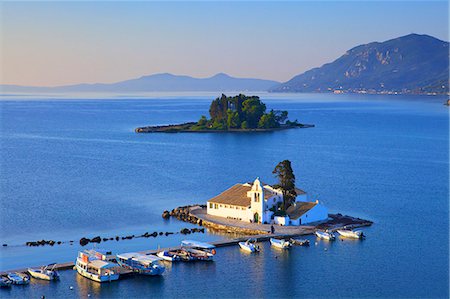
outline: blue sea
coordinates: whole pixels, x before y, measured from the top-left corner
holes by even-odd
[[[280,160],[291,159],[298,186],[326,205],[332,213],[348,214],[374,221],[374,226],[363,229],[367,237],[364,241],[317,242],[311,235],[312,247],[295,247],[286,252],[277,251],[265,243],[259,256],[245,254],[236,247],[218,248],[215,262],[168,265],[163,277],[136,277],[102,285],[83,279],[72,270],[62,271],[61,281],[54,283],[32,281],[31,285],[0,290],[0,297],[13,298],[87,298],[112,298],[171,297],[196,298],[262,297],[307,297],[449,298],[449,108],[443,105],[445,97],[308,94],[288,95],[260,94],[269,109],[288,110],[290,119],[298,119],[301,123],[314,124],[314,128],[261,133],[185,134],[136,134],[133,129],[139,126],[188,122],[208,114],[209,103],[219,94],[190,94],[83,98],[35,97],[5,95],[1,97],[1,172],[0,243],[9,245],[0,247],[0,271],[48,263],[73,261],[80,247],[78,240],[82,237],[109,237],[158,232],[177,232],[193,225],[173,220],[163,220],[160,213],[181,205],[201,203],[237,182],[247,182],[259,177],[265,182],[274,183],[273,169]],[[176,234],[154,238],[102,242],[98,247],[123,252],[178,245],[185,235]],[[231,238],[235,236],[207,232],[190,235],[190,239],[207,241]],[[62,246],[26,247],[23,243],[42,239],[63,241]]]

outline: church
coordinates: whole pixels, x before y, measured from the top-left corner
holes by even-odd
[[[247,222],[268,224],[289,225],[301,225],[313,222],[323,221],[328,219],[328,209],[317,201],[309,201],[306,192],[300,189],[296,188],[297,197],[294,203],[286,211],[287,216],[274,216],[274,214],[283,202],[283,195],[281,190],[260,182],[259,177],[252,183],[236,184],[218,195],[207,201],[207,214]]]

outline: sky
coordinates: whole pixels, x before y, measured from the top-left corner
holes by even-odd
[[[448,26],[449,12],[448,1],[313,1],[271,2],[267,1],[233,2],[206,1],[158,2],[153,1],[125,2],[116,1],[90,2],[82,1],[72,2],[6,1],[0,3],[0,84],[10,84],[40,86],[52,86],[82,83],[110,83],[156,73],[171,73],[204,78],[222,72],[238,77],[270,79],[284,82],[296,75],[334,60],[355,46],[374,41],[383,41],[412,33],[427,34],[448,42],[449,31]]]

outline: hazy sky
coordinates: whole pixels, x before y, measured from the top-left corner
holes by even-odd
[[[365,1],[263,2],[80,2],[1,2],[0,26],[1,84],[37,85],[48,86],[88,82],[114,82],[154,73],[167,72],[205,78],[219,72],[241,77],[253,77],[285,81],[297,74],[335,59],[354,46],[373,41],[382,41],[412,33],[428,34],[448,42],[448,18],[449,10],[447,1],[426,1],[402,2],[382,1],[371,2]]]

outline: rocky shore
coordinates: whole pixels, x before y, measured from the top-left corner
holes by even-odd
[[[261,129],[263,128],[251,129],[229,129],[225,130],[207,129],[193,129],[191,128],[197,124],[196,122],[188,122],[188,123],[160,126],[151,126],[139,127],[135,129],[135,133],[229,133],[237,133],[241,132],[245,133],[252,132],[267,132],[283,130],[297,128],[309,128],[314,127],[314,125],[308,124],[299,124],[294,126],[290,126],[284,125],[277,128]]]
[[[270,224],[264,224],[246,223],[239,221],[232,220],[211,216],[206,214],[206,205],[191,205],[176,208],[171,211],[164,211],[162,215],[163,218],[168,219],[173,216],[178,220],[200,225],[212,230],[222,232],[246,235],[259,235],[270,234]],[[344,227],[353,228],[366,226],[370,226],[374,223],[371,221],[338,213],[339,214],[329,214],[329,221],[302,226],[276,226],[277,233],[292,234],[297,234],[302,235],[314,233],[315,230],[320,229],[324,229],[335,230]]]

